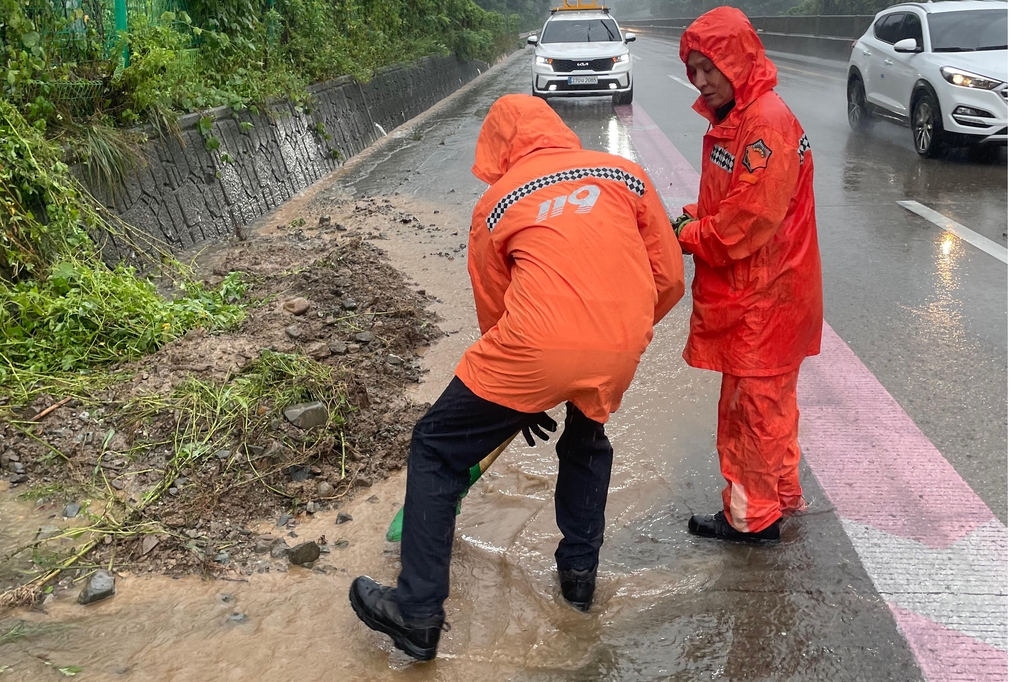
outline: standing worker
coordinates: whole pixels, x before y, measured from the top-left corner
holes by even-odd
[[[657,323],[684,295],[683,260],[668,218],[646,174],[636,163],[610,154],[583,150],[577,137],[542,99],[524,95],[506,95],[497,100],[485,118],[477,144],[473,173],[490,186],[475,207],[471,227],[468,265],[482,337],[465,352],[448,387],[415,427],[410,447],[401,549],[402,567],[396,588],[386,587],[363,575],[352,583],[349,600],[360,619],[371,628],[391,636],[396,646],[420,661],[434,658],[445,616],[457,500],[470,479],[470,469],[520,429],[531,446],[530,429],[544,440],[558,425],[543,412],[567,401],[564,430],[556,446],[559,468],[555,492],[555,518],[563,536],[555,555],[563,597],[584,612],[591,606],[605,522],[604,514],[612,462],[612,449],[602,426],[619,406]]]
[[[688,523],[691,534],[734,541],[778,541],[780,516],[805,509],[799,478],[798,413],[796,395],[798,371],[804,358],[819,353],[822,324],[822,281],[814,211],[812,154],[802,127],[774,89],[778,74],[748,18],[738,9],[719,6],[696,19],[681,37],[680,54],[689,78],[702,94],[692,108],[711,122],[704,139],[698,204],[685,207],[683,216],[673,224],[683,252],[694,255],[693,308],[689,337],[683,355],[689,365],[723,373],[718,412],[717,448],[726,485],[723,491],[724,510],[712,515],[693,515]]]

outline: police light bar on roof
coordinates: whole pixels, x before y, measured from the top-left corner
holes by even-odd
[[[563,6],[552,8],[550,13],[554,14],[559,11],[600,11],[606,13],[610,13],[610,8],[597,4],[597,0],[563,0]]]

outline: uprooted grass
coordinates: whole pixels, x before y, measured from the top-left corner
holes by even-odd
[[[156,482],[130,496],[114,486],[111,471],[117,471],[116,454],[107,451],[109,432],[95,461],[83,461],[56,450],[71,470],[67,478],[74,483],[62,486],[61,493],[73,488],[77,496],[92,500],[82,514],[84,523],[26,544],[0,558],[0,565],[30,554],[38,572],[19,587],[0,594],[0,607],[31,603],[47,583],[72,566],[84,569],[83,559],[102,543],[154,534],[174,536],[193,551],[199,562],[208,562],[210,553],[153,518],[149,510],[183,477],[201,478],[216,470],[214,486],[203,486],[204,494],[174,500],[184,514],[212,508],[219,498],[257,485],[284,500],[290,495],[272,482],[286,468],[313,456],[337,458],[336,463],[344,473],[344,427],[347,407],[343,370],[316,362],[307,356],[266,350],[235,374],[222,381],[187,378],[169,395],[143,395],[123,405],[117,420],[123,430],[149,434],[133,443],[124,455],[132,478],[158,473]],[[265,441],[282,411],[291,404],[320,401],[327,410],[327,423],[322,427],[304,432],[294,429],[279,452],[265,452],[248,444]],[[27,492],[31,495],[52,495],[52,486]],[[104,564],[111,568],[119,561],[113,550]],[[23,433],[32,425],[14,423]]]

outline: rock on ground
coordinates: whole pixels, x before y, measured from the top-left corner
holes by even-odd
[[[99,570],[92,575],[85,587],[80,594],[78,598],[78,602],[83,605],[90,604],[105,599],[115,594],[115,577],[111,574],[104,570]]]

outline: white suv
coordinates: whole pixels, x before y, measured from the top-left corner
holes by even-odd
[[[873,113],[911,124],[916,151],[923,156],[935,156],[944,144],[961,145],[980,143],[1006,144],[1008,129],[1008,43],[1007,2],[984,0],[956,1],[900,4],[890,7],[879,13],[865,34],[854,43],[848,69],[847,101],[849,124],[856,130],[868,126]]]
[[[622,34],[618,25],[607,8],[583,4],[583,0],[578,0],[578,5],[569,5],[570,0],[565,0],[566,6],[552,11],[539,36],[529,36],[527,43],[536,46],[532,70],[532,94],[546,99],[551,96],[589,96],[612,95],[615,104],[631,104],[633,96],[632,64],[627,44],[637,39],[633,33]]]

